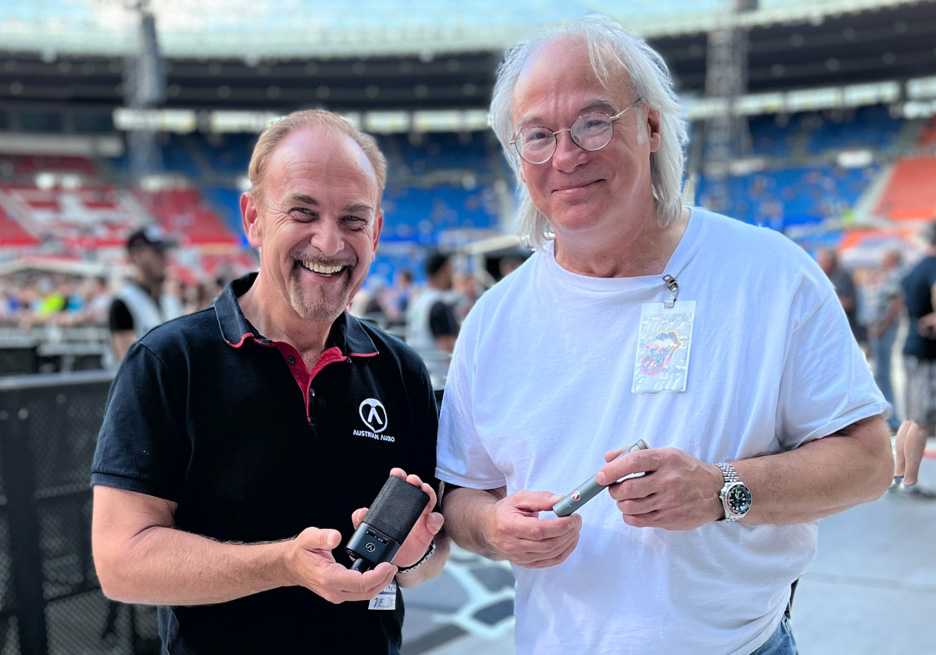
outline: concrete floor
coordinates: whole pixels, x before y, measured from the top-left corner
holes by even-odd
[[[936,500],[923,500],[889,492],[881,499],[820,521],[819,553],[798,587],[792,625],[801,653],[863,655],[936,654]],[[514,655],[510,569],[463,552],[455,554],[441,578],[407,592],[407,611],[403,655]],[[931,442],[921,473],[921,484],[936,489],[936,443]]]

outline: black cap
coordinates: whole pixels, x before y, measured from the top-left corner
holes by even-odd
[[[174,246],[175,242],[165,232],[162,228],[155,224],[151,224],[133,231],[128,237],[126,247],[128,251],[132,251],[141,247],[150,247],[159,250],[166,250]]]

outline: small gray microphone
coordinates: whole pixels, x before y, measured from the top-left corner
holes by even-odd
[[[594,475],[574,489],[553,506],[553,510],[558,516],[563,517],[571,515],[605,488],[597,482]],[[640,439],[619,456],[640,450],[649,448],[644,440]],[[644,476],[645,472],[637,472],[623,477],[614,483],[620,482],[624,480]]]

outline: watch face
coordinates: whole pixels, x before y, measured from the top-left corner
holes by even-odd
[[[750,490],[743,483],[736,483],[729,488],[726,495],[727,504],[733,514],[741,516],[745,515],[751,507],[752,497]]]

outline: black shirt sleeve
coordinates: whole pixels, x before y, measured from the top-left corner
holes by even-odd
[[[123,300],[116,298],[111,302],[109,310],[108,322],[110,332],[132,331],[135,329],[133,317]]]
[[[438,301],[430,307],[429,320],[429,324],[431,335],[435,338],[446,336],[457,336],[458,330],[458,325],[452,308],[446,303],[442,301]]]
[[[150,349],[138,342],[131,347],[111,386],[92,464],[91,483],[138,492],[178,502],[189,455],[189,445],[186,437],[184,413],[184,385],[178,383],[179,375],[171,376],[168,366]]]

